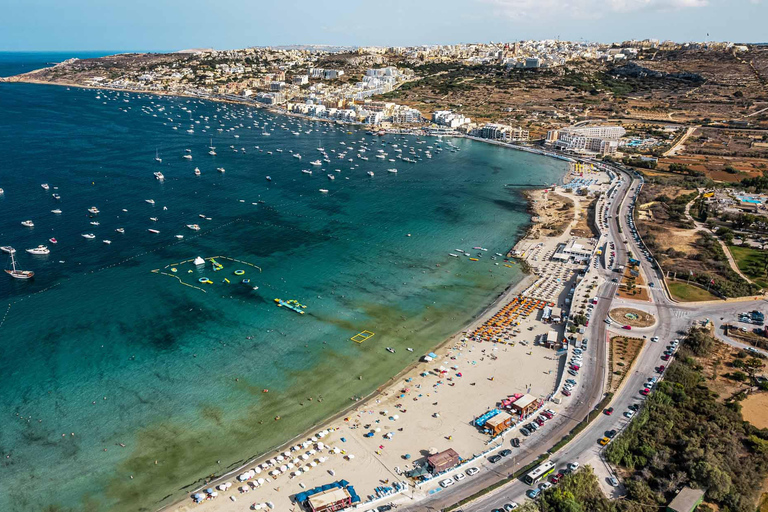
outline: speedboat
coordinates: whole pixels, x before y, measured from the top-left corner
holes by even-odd
[[[162,172],[156,171],[158,172],[154,172],[154,177],[155,175],[156,179],[161,181],[164,180],[164,176]]]
[[[157,222],[158,220],[158,218],[156,217],[150,217],[150,220],[154,222]]]
[[[9,254],[13,254],[16,252],[14,248],[10,246],[0,246],[0,250]]]
[[[92,213],[93,214],[97,214],[101,212],[94,206],[92,207],[88,208],[88,212]]]
[[[49,190],[50,186],[46,183],[42,184],[41,183],[41,187],[46,190]]]
[[[200,230],[200,226],[197,224],[192,224],[190,225],[186,225],[186,227],[190,229],[195,231],[199,231]]]
[[[53,193],[52,196],[54,199],[58,200],[60,199],[60,195],[57,193]]]
[[[310,165],[317,166],[321,166],[322,164],[320,160],[316,160],[311,162],[310,161]]]
[[[324,194],[330,192],[326,189],[319,189],[319,192],[324,193]]]
[[[185,237],[182,235],[176,235],[174,236],[178,239],[182,239]]]
[[[57,244],[57,239],[52,237],[52,238],[49,239],[49,242],[53,244]]]
[[[52,213],[57,214],[61,214],[62,212],[63,211],[59,209],[58,209],[51,210]]]
[[[82,234],[81,236],[87,239],[94,239],[95,237],[95,235],[91,233],[85,233],[87,234]]]
[[[144,201],[150,204],[153,204],[154,206],[155,202],[153,199],[147,199]]]
[[[391,347],[386,347],[386,350],[389,352],[394,354],[395,353],[395,349]]]
[[[370,176],[374,176],[374,173],[372,171],[368,171],[367,174]]]
[[[398,172],[397,169],[393,168],[387,169],[387,171],[391,173],[396,173]]]
[[[190,154],[186,154],[182,157],[189,160],[193,159],[192,158],[192,155]]]
[[[201,174],[201,171],[196,167],[194,171],[194,174],[198,176],[202,175]]]
[[[32,220],[24,220],[26,221],[22,221],[21,224],[26,227],[34,227],[34,224]]]
[[[125,232],[124,228],[120,227],[122,228],[117,228],[115,231],[119,233],[123,233]]]
[[[50,251],[46,246],[42,245],[38,245],[38,247],[30,249],[26,249],[26,252],[31,254],[40,255],[46,255],[50,253]]]
[[[331,174],[329,174],[327,175],[330,180],[335,180],[335,176]]]
[[[159,230],[153,229],[149,229],[147,230],[151,233],[158,234],[160,233]]]
[[[111,240],[105,239],[104,238],[103,243],[108,245],[112,243]]]
[[[97,221],[91,221],[90,224],[96,226],[98,226],[100,223]]]
[[[270,176],[266,176],[266,180],[268,181],[272,181],[272,178]]]
[[[310,170],[305,169],[300,172],[310,175],[312,174],[312,171]]]
[[[223,167],[219,167],[218,169],[217,167],[217,171],[220,173],[225,173],[225,169]]]

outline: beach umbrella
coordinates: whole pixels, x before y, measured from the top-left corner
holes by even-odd
[[[213,493],[215,491],[211,488],[207,488],[209,489],[206,489],[206,493],[209,494]]]
[[[411,458],[411,455],[409,454],[405,454],[404,457],[407,461],[408,460]]]
[[[394,420],[398,420],[399,419],[399,415],[394,415],[393,418]]]
[[[318,440],[318,438],[314,436],[311,439],[312,442],[317,442]]]
[[[269,459],[269,461],[268,461],[270,465],[275,465],[277,461],[275,460],[277,459],[271,458],[273,459]]]
[[[256,467],[252,470],[253,474],[257,474],[261,473],[262,469],[260,467]]]
[[[288,466],[286,465],[284,465],[279,468],[281,472],[286,472],[288,468]]]
[[[296,466],[295,465],[293,462],[289,462],[288,464],[287,462],[287,466],[290,470],[291,469]]]
[[[314,461],[313,461],[309,463],[310,467],[316,467],[317,465],[318,464]]]
[[[290,453],[288,451],[284,451],[282,455],[285,457],[290,457]]]
[[[281,455],[280,454],[277,458],[276,456],[276,461],[278,462],[282,462],[284,459],[285,458]]]
[[[303,454],[299,457],[303,460],[306,460],[310,457],[306,454],[307,453]]]
[[[348,460],[350,460],[354,459],[354,455],[352,454],[348,454],[347,456]]]
[[[274,470],[269,473],[271,474],[269,475],[276,476],[280,473],[279,472],[278,470]]]

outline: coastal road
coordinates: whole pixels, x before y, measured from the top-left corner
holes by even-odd
[[[520,449],[515,449],[507,442],[507,447],[513,450],[512,455],[495,464],[486,461],[478,466],[480,473],[444,490],[435,482],[427,486],[428,497],[412,503],[401,503],[400,508],[407,510],[441,510],[477,492],[506,478],[511,474],[533,461],[541,454],[548,450],[580,423],[603,397],[607,367],[606,324],[600,320],[605,318],[610,308],[611,298],[615,295],[618,284],[611,282],[609,278],[599,287],[596,295],[609,298],[596,304],[586,336],[589,340],[584,367],[579,379],[580,383],[572,397],[563,397],[566,405],[563,410],[541,429],[527,438],[519,435],[522,442]],[[630,183],[629,178],[624,178],[609,208],[610,230],[615,231],[617,226],[615,219],[622,199],[627,193]],[[620,264],[626,264],[626,250],[617,244],[616,261]],[[504,486],[503,490],[514,486],[522,482],[514,482]],[[507,438],[518,437],[514,431]]]
[[[646,259],[639,257],[643,272],[649,280],[657,280],[658,286],[649,289],[651,301],[642,303],[642,308],[654,311],[658,322],[651,328],[643,331],[648,339],[630,370],[608,406],[615,408],[612,415],[606,415],[600,412],[590,425],[567,445],[551,457],[559,470],[565,468],[569,462],[592,465],[599,477],[601,485],[609,496],[618,497],[623,493],[623,487],[612,488],[608,483],[608,478],[614,475],[612,468],[602,458],[603,447],[597,442],[609,430],[622,431],[631,421],[624,415],[630,405],[643,403],[644,397],[640,393],[650,376],[662,377],[656,370],[661,365],[670,363],[662,361],[661,356],[671,340],[678,338],[694,323],[708,318],[718,324],[720,318],[733,323],[738,312],[754,309],[759,309],[765,312],[768,304],[763,300],[732,303],[679,304],[672,301],[666,294],[664,287],[660,285],[662,276]],[[621,172],[625,183],[614,198],[609,214],[609,239],[613,239],[616,247],[616,265],[626,264],[629,250],[634,255],[641,255],[642,251],[634,239],[627,218],[633,208],[633,198],[641,184],[639,179],[632,179]],[[521,481],[516,480],[463,507],[464,511],[491,511],[513,501],[520,503],[526,500],[525,493],[530,488]],[[600,291],[601,298],[592,318],[599,324],[591,340],[607,340],[604,319],[610,309],[618,285],[609,280],[619,275],[606,270],[605,276],[608,281]],[[537,451],[526,458],[532,460],[546,449],[542,444]],[[602,382],[598,373],[592,373],[593,383]],[[595,355],[605,358],[605,349]],[[654,336],[660,337],[658,342],[649,341]],[[620,301],[630,306],[633,301]],[[606,342],[591,345],[607,346]],[[594,393],[594,386],[589,386],[590,393]],[[559,435],[550,440],[555,441],[559,439]],[[628,244],[622,243],[626,237]]]

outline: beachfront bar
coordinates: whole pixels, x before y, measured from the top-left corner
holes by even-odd
[[[518,413],[522,417],[526,417],[537,409],[538,405],[538,400],[536,397],[529,394],[525,394],[517,400],[512,403],[511,406],[512,410]]]
[[[432,474],[438,474],[448,470],[456,466],[461,462],[461,458],[455,450],[450,448],[442,452],[432,455],[427,458],[427,462],[431,470]]]
[[[491,435],[495,436],[503,432],[512,426],[514,422],[513,418],[508,412],[502,411],[486,421],[484,427],[489,430]]]

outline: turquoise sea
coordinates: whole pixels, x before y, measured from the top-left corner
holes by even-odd
[[[0,278],[0,510],[154,510],[184,496],[205,476],[221,473],[275,446],[353,403],[350,398],[367,394],[466,323],[522,274],[492,255],[508,251],[530,222],[520,190],[559,181],[566,169],[562,162],[467,140],[367,135],[365,130],[275,115],[245,106],[187,99],[25,84],[0,84],[0,245],[16,247],[19,267],[37,273],[31,282]],[[70,55],[0,54],[0,76],[25,71]],[[223,270],[187,265],[167,266],[196,257],[222,257]],[[304,316],[275,306],[274,298],[295,299],[306,306]],[[458,249],[482,255],[479,262],[449,256]],[[43,243],[51,249],[50,255],[30,255],[24,250]],[[364,329],[376,335],[360,345],[349,338]],[[398,149],[418,162],[391,161]],[[200,232],[184,227],[199,223]]]

